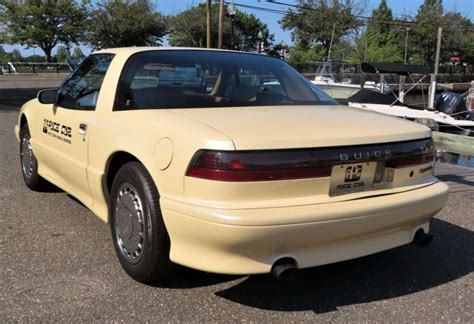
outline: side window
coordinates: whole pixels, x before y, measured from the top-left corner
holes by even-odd
[[[59,90],[58,105],[65,108],[85,110],[94,110],[96,105],[101,86],[113,56],[112,54],[96,54],[88,57],[83,62],[68,80],[63,84]]]
[[[131,57],[124,67],[120,79],[115,101],[114,110],[173,108],[191,106],[208,106],[215,103],[215,98],[210,94],[214,88],[220,70],[209,64],[201,64],[192,59],[180,61],[166,53],[161,53],[156,57],[147,52]]]

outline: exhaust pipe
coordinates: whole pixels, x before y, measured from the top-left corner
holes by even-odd
[[[433,238],[433,235],[423,232],[425,231],[421,228],[417,230],[414,236],[412,243],[417,246],[422,247],[428,246],[431,242]]]
[[[294,259],[290,258],[284,258],[277,260],[273,265],[271,270],[271,274],[277,279],[280,281],[285,282],[292,280],[297,270],[296,262]]]

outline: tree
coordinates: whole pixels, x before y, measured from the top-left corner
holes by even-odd
[[[23,58],[22,57],[21,53],[18,49],[14,49],[10,54],[11,58],[11,61],[14,62],[21,62]]]
[[[56,62],[67,62],[67,51],[66,47],[62,46],[59,46],[57,51],[55,57]]]
[[[27,47],[38,46],[44,51],[47,62],[51,62],[52,58],[52,50],[56,45],[61,43],[66,44],[73,43],[78,44],[81,38],[87,14],[86,5],[86,1],[79,4],[72,0],[27,0],[20,4],[13,1],[4,1],[0,2],[0,22],[3,26],[3,30],[0,31],[0,39],[4,39],[8,43],[26,45]]]
[[[234,19],[234,33],[236,34],[235,39],[234,48],[239,50],[246,51],[255,50],[260,40],[258,36],[259,31],[261,31],[263,36],[262,42],[264,47],[267,49],[272,46],[274,39],[274,35],[269,32],[268,25],[260,20],[253,14],[247,14],[238,10]],[[227,19],[225,25],[227,33],[225,34],[228,46],[225,48],[231,48],[230,40],[232,32],[231,19]]]
[[[23,61],[28,62],[44,62],[44,56],[34,54],[36,55],[31,55],[23,58]]]
[[[435,56],[437,39],[437,33],[438,27],[443,27],[444,25],[442,0],[425,0],[418,10],[415,20],[416,20],[413,36],[415,50],[422,58],[425,64],[433,64]]]
[[[80,59],[84,57],[85,57],[85,56],[82,51],[79,47],[75,47],[72,56],[73,59]]]
[[[172,30],[169,36],[169,41],[171,46],[196,47],[206,47],[206,4],[201,4],[182,12],[174,17],[172,21]],[[268,48],[272,44],[274,37],[269,31],[268,26],[257,18],[255,15],[237,11],[234,21],[234,49],[244,50],[242,51],[256,50],[259,41],[258,32],[262,30],[264,46]],[[232,38],[232,27],[230,17],[225,17],[223,28],[223,47],[228,49],[232,48],[231,44]],[[218,19],[218,5],[212,5],[212,26],[211,43],[217,45]]]
[[[391,9],[388,6],[386,0],[382,0],[378,8],[374,9],[369,20],[366,33],[373,38],[371,42],[380,45],[384,45],[388,42],[391,35],[390,23],[393,18]]]
[[[6,52],[3,47],[4,46],[0,45],[0,64],[3,63],[6,53]]]
[[[95,49],[105,48],[135,46],[157,46],[161,45],[162,38],[167,32],[167,19],[159,13],[153,11],[153,6],[149,0],[126,1],[110,0],[98,4],[96,9],[91,12],[87,40]]]
[[[295,10],[290,10],[283,18],[280,22],[283,29],[292,31],[292,38],[301,48],[308,48],[319,43],[324,47],[327,56],[332,38],[333,38],[333,43],[339,40],[361,25],[361,21],[354,16],[361,12],[361,8],[358,7],[353,0],[297,0],[298,8]]]
[[[448,40],[442,43],[442,49],[441,56],[444,61],[448,60],[450,56],[455,55],[461,56],[464,62],[474,64],[474,25],[469,18],[463,16],[457,12],[450,12],[445,14],[444,18],[443,41]]]
[[[5,64],[7,62],[12,61],[11,58],[11,53],[7,53],[1,44],[0,46],[0,64]]]
[[[293,66],[297,69],[302,72],[316,72],[308,70],[314,70],[314,66],[311,62],[324,60],[327,56],[326,52],[324,48],[321,44],[317,44],[319,45],[314,45],[308,48],[302,48],[301,46],[297,45],[290,47],[287,62]]]
[[[377,8],[373,10],[368,22],[367,28],[359,37],[355,37],[354,55],[351,56],[352,61],[359,63],[366,61],[369,62],[403,62],[403,42],[402,31],[406,29],[393,28],[392,22],[393,18],[391,9],[388,6],[386,0],[382,0]]]

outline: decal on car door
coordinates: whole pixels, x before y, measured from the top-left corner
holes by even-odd
[[[66,125],[62,125],[59,123],[45,118],[43,124],[43,133],[46,134],[66,143],[71,144],[72,132],[72,128]]]

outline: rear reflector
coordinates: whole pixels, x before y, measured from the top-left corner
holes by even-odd
[[[276,159],[274,152],[246,152],[230,152],[200,151],[197,154],[187,172],[187,176],[211,180],[223,181],[240,182],[282,180],[326,177],[330,177],[332,166],[322,166],[317,164],[313,161],[305,161],[289,154],[281,155]]]

